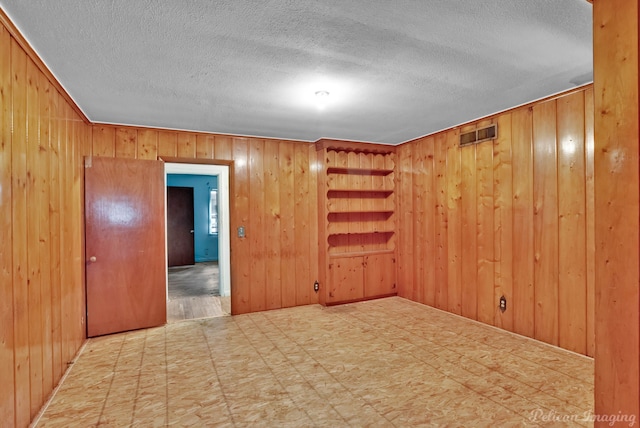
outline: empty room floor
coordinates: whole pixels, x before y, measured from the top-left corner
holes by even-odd
[[[326,308],[314,305],[235,316],[179,322],[156,328],[90,339],[38,422],[38,427],[139,426],[311,426],[326,427],[357,426],[591,426],[589,419],[593,406],[593,360],[397,297],[389,298]]]
[[[168,268],[168,285],[167,322],[174,322],[189,319],[207,318],[230,315],[230,297],[220,297],[219,276],[219,269],[218,262],[199,262],[192,265]]]

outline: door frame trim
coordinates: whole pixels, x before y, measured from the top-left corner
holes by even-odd
[[[165,189],[167,174],[207,175],[218,177],[218,185],[220,201],[219,207],[220,211],[219,252],[220,282],[220,292],[222,296],[232,296],[231,309],[233,306],[231,264],[231,247],[230,243],[231,225],[231,205],[230,200],[233,193],[233,161],[225,161],[164,157],[159,157],[165,164]],[[166,216],[166,194],[165,196],[165,218]]]

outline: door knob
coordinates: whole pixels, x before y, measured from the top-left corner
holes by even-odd
[[[97,258],[95,256],[91,256],[89,259],[89,261],[93,263],[97,261]]]
[[[190,230],[190,233],[193,234],[194,232],[194,230]]]

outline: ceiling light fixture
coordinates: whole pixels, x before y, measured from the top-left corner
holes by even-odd
[[[316,101],[316,103],[317,107],[321,110],[325,108],[328,101],[329,93],[329,92],[325,90],[315,91]]]

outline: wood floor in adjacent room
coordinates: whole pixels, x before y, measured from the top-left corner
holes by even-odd
[[[396,297],[327,308],[314,305],[244,315],[179,322],[157,328],[90,339],[38,423],[38,427],[141,426],[270,426],[278,427],[405,426],[591,426],[588,417],[593,407],[593,360]]]
[[[216,317],[230,315],[230,298],[226,296],[220,296],[220,286],[218,262],[200,262],[190,266],[168,267],[168,285],[167,322],[173,322],[192,319]]]

